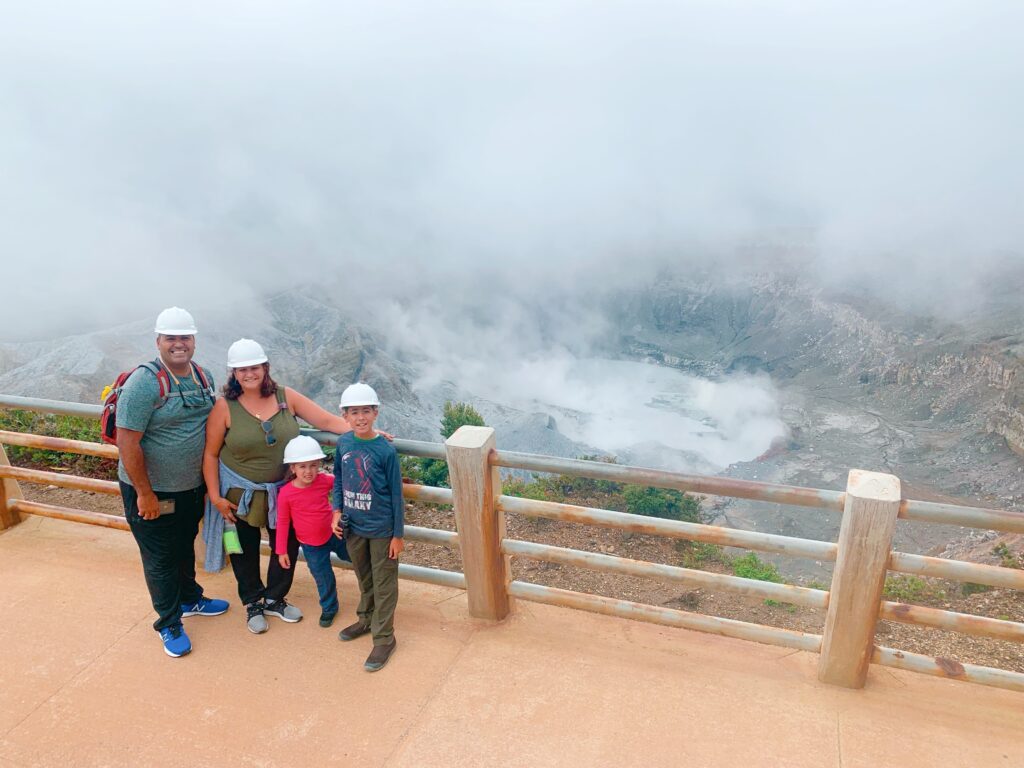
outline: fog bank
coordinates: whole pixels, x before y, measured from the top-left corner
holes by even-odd
[[[709,264],[723,270],[760,269],[787,258],[824,283],[929,297],[928,306],[947,307],[966,290],[984,290],[996,271],[1021,260],[1024,226],[1019,193],[1024,108],[1016,96],[1024,70],[1018,38],[1024,7],[1015,2],[957,3],[640,2],[623,5],[558,0],[545,4],[452,2],[145,4],[103,0],[80,6],[42,2],[9,6],[0,35],[0,245],[8,290],[0,307],[0,339],[37,337],[145,317],[171,302],[197,308],[243,299],[256,303],[268,292],[312,281],[333,286],[337,295],[453,301],[501,286],[528,305],[555,285],[583,296],[607,286]]]

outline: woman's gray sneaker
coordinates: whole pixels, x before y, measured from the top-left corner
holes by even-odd
[[[247,605],[247,626],[250,632],[257,634],[265,633],[268,629],[268,623],[264,615],[264,606],[262,602]]]
[[[287,603],[284,599],[268,602],[264,606],[263,613],[270,616],[275,616],[287,622],[292,623],[300,621],[303,617],[302,611],[295,606]]]

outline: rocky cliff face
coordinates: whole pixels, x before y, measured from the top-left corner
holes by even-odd
[[[912,484],[1003,506],[1024,502],[1020,457],[1024,450],[1024,309],[1011,290],[1004,301],[991,303],[977,316],[957,321],[911,315],[857,296],[830,294],[794,278],[765,275],[745,283],[669,282],[632,294],[617,307],[622,349],[631,356],[713,375],[742,371],[766,371],[780,390],[793,434],[792,449],[759,465],[734,468],[736,473],[768,479],[827,482],[837,468],[856,466],[894,472]]]

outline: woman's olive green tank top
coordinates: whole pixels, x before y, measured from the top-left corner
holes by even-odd
[[[278,409],[268,421],[268,430],[264,429],[261,421],[251,414],[236,400],[227,400],[231,425],[226,434],[220,458],[228,468],[249,480],[260,483],[277,482],[284,478],[286,470],[283,460],[285,445],[300,433],[297,419],[287,410],[284,387],[279,387],[277,394]],[[265,527],[268,521],[267,514],[266,492],[259,491],[254,494],[248,517],[243,519],[251,526]],[[237,503],[242,494],[241,489],[231,488],[225,496],[233,503]]]

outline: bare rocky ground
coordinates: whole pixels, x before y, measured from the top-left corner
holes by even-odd
[[[514,579],[688,611],[820,634],[826,617],[821,610],[784,605],[767,605],[764,601],[658,582],[515,558],[512,565]],[[512,538],[666,564],[688,566],[721,573],[732,572],[726,565],[686,544],[648,535],[631,534],[581,525],[510,515],[507,520],[507,534]],[[877,644],[927,655],[1024,672],[1024,649],[1017,643],[975,637],[890,622],[879,623]],[[994,590],[963,596],[957,584],[930,580],[926,589],[911,602],[974,615],[1024,622],[1024,594],[1013,590]],[[119,498],[64,489],[23,485],[27,498],[47,503],[119,515],[123,512]],[[410,563],[460,572],[462,562],[456,549],[410,541],[403,559]],[[456,529],[451,508],[411,503],[406,514],[408,524],[447,530]],[[956,554],[964,559],[995,564],[1001,561],[991,550],[1000,542],[1006,543],[1010,551],[1020,553],[1024,548],[1024,536],[982,540]],[[803,585],[822,587],[812,579],[801,579]]]

